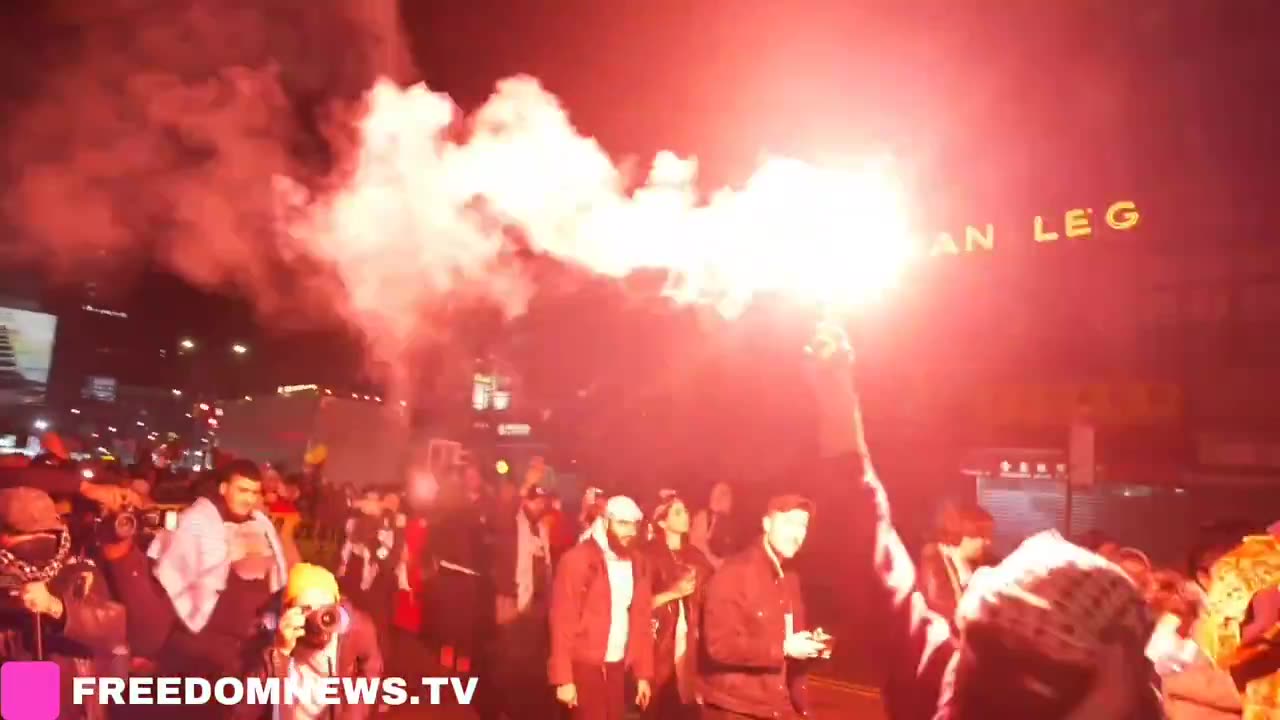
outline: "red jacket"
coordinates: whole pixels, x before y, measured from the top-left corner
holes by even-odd
[[[574,682],[572,667],[574,662],[593,665],[604,665],[611,622],[612,597],[608,571],[603,550],[597,541],[589,538],[568,550],[561,559],[553,582],[550,614],[551,648],[549,663],[550,683],[557,686]],[[651,625],[652,589],[648,568],[641,552],[632,553],[633,594],[629,612],[629,628],[625,661],[637,679],[652,680],[654,660],[653,651],[654,640]]]
[[[398,589],[395,598],[395,604],[393,612],[393,624],[397,627],[415,633],[420,632],[423,622],[423,602],[426,583],[426,561],[428,546],[428,528],[426,520],[422,518],[414,518],[409,520],[404,531],[404,545],[402,561],[405,567],[410,590]]]

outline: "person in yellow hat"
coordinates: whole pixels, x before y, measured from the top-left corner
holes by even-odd
[[[292,679],[300,687],[319,688],[320,682],[328,678],[379,678],[384,666],[375,625],[369,616],[353,607],[341,597],[337,580],[330,571],[318,565],[299,563],[292,567],[280,596],[279,619],[269,618],[260,651],[253,654],[246,675],[265,679],[271,677]],[[279,707],[281,720],[318,720],[332,716],[339,720],[365,720],[375,708],[370,704],[341,705],[336,711],[317,696]],[[270,709],[260,705],[243,705],[236,708],[233,720],[271,717]]]

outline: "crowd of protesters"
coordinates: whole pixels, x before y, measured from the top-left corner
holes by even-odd
[[[806,674],[835,649],[834,638],[808,621],[801,584],[792,563],[819,514],[812,500],[792,493],[773,497],[760,518],[736,518],[731,487],[717,484],[703,508],[670,491],[639,499],[588,488],[572,509],[545,484],[546,468],[535,460],[522,477],[491,482],[474,463],[442,468],[430,478],[431,487],[362,488],[334,485],[318,464],[295,474],[241,459],[220,463],[176,524],[143,544],[140,535],[103,534],[89,557],[72,553],[69,528],[50,495],[79,495],[111,510],[146,505],[164,482],[97,484],[55,463],[0,470],[0,577],[10,578],[0,654],[5,659],[50,658],[74,675],[409,677],[444,672],[483,680],[473,704],[481,718],[621,718],[632,706],[650,718],[780,718],[809,716]],[[1198,548],[1185,569],[1155,568],[1141,551],[1094,537],[1071,542],[1052,531],[1036,534],[999,561],[990,557],[993,518],[977,506],[947,509],[936,540],[913,562],[902,545],[867,447],[843,337],[828,333],[815,346],[823,471],[843,488],[838,517],[843,544],[833,568],[852,590],[841,601],[863,630],[840,647],[876,659],[886,713],[896,720],[1015,718],[1113,720],[1280,716],[1280,527],[1251,536],[1245,528],[1225,530]],[[326,557],[304,557],[283,518],[297,515],[335,543]],[[183,714],[260,718],[263,707],[205,705]],[[118,710],[64,703],[64,717],[103,717]],[[292,718],[318,718],[326,709],[306,703],[278,709]],[[387,707],[342,706],[342,718],[365,718]],[[148,714],[130,706],[120,716]]]

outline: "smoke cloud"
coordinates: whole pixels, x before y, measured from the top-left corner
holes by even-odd
[[[271,179],[279,174],[307,180],[325,176],[345,143],[342,118],[385,68],[388,46],[400,42],[393,14],[378,11],[397,7],[389,0],[314,3],[303,0],[200,2],[196,0],[106,0],[92,3],[50,2],[38,30],[53,59],[26,101],[9,114],[3,147],[14,182],[5,198],[5,212],[22,239],[21,248],[67,277],[156,260],[200,287],[246,293],[267,316],[280,323],[301,305],[316,308],[312,295],[333,290],[320,267],[297,273],[297,264],[314,261],[275,241],[277,206]]]
[[[8,151],[21,176],[6,209],[52,264],[67,272],[84,262],[147,255],[201,286],[243,292],[270,319],[303,309],[337,314],[363,333],[373,361],[403,370],[405,353],[438,328],[432,318],[455,301],[496,303],[509,317],[523,312],[535,288],[516,251],[520,247],[605,276],[622,277],[640,268],[666,271],[671,297],[712,304],[728,316],[737,313],[760,292],[783,292],[825,304],[852,303],[885,286],[910,253],[902,195],[877,166],[835,172],[784,159],[770,159],[740,190],[704,195],[697,190],[697,163],[663,152],[644,178],[629,177],[595,141],[576,130],[562,105],[532,77],[506,78],[482,107],[466,117],[446,95],[376,77],[404,61],[393,15],[374,0],[355,0],[340,6],[292,0],[211,3],[137,0],[117,3],[109,17],[98,3],[68,4],[75,12],[56,19],[84,37],[73,58],[53,72],[10,129]]]
[[[768,158],[740,190],[726,189],[708,196],[698,191],[696,162],[664,151],[655,158],[646,177],[629,177],[594,140],[578,132],[562,105],[532,77],[512,77],[499,82],[489,100],[468,117],[447,96],[420,85],[405,89],[383,80],[372,89],[357,127],[359,143],[323,194],[307,195],[297,184],[279,180],[280,197],[291,197],[282,230],[298,250],[323,258],[339,269],[353,312],[370,336],[398,349],[421,331],[414,311],[463,296],[497,302],[510,316],[521,313],[535,289],[511,251],[515,244],[599,275],[621,278],[639,270],[662,270],[668,278],[665,294],[680,301],[707,303],[731,318],[760,293],[782,293],[835,309],[862,303],[888,287],[917,250],[903,193],[884,166],[877,164],[837,171],[783,158]]]

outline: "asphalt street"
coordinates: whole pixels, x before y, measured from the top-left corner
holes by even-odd
[[[881,707],[878,692],[871,688],[841,681],[812,678],[810,682],[810,698],[812,705],[812,716],[817,720],[884,720],[885,716]],[[418,720],[428,718],[435,720],[475,720],[477,714],[469,707],[453,705],[447,706],[416,705],[394,708],[383,717],[393,720]],[[476,692],[483,692],[482,686]]]

